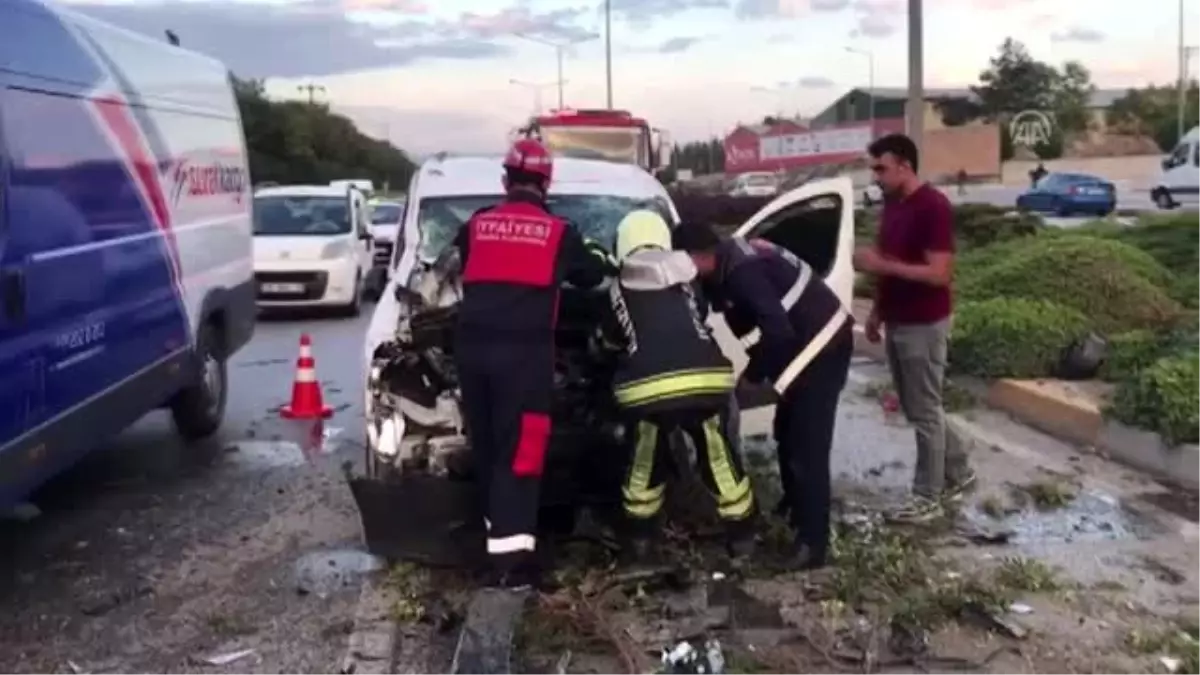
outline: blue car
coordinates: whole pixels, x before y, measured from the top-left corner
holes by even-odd
[[[1039,180],[1036,185],[1019,196],[1016,202],[1017,210],[1025,212],[1050,212],[1060,216],[1083,214],[1108,215],[1115,210],[1117,198],[1115,185],[1099,177],[1086,174],[1068,173],[1050,173]]]

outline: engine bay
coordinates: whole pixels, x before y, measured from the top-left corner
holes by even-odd
[[[460,258],[453,248],[431,264],[419,265],[405,285],[396,285],[396,298],[401,307],[394,338],[379,345],[372,356],[368,380],[368,432],[370,444],[369,472],[381,480],[417,474],[469,481],[473,474],[465,424],[460,409],[460,393],[454,364],[453,343],[462,291]],[[547,481],[564,500],[579,501],[580,493],[613,494],[607,480],[596,481],[600,475],[619,482],[622,466],[619,449],[623,431],[611,391],[613,356],[598,346],[594,331],[607,298],[606,293],[565,287],[561,294],[556,342],[552,440],[546,467]],[[543,501],[559,501],[554,494],[543,494]]]

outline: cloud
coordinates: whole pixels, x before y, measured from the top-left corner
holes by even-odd
[[[859,17],[857,26],[851,33],[851,37],[862,37],[879,39],[888,37],[894,34],[898,28],[894,21],[893,17],[877,14],[866,14]]]
[[[667,54],[679,53],[689,49],[702,40],[698,37],[675,37],[667,40],[660,44],[657,49],[658,53]]]
[[[799,78],[796,82],[796,86],[807,89],[820,89],[829,88],[835,85],[834,81],[826,77],[820,76],[807,76]]]
[[[334,102],[332,106],[333,111],[350,118],[364,134],[377,138],[385,138],[415,158],[443,151],[467,153],[500,151],[512,123],[498,117],[453,110],[400,110],[381,106],[341,105]],[[454,139],[448,145],[446,139]]]
[[[851,0],[737,0],[734,10],[737,18],[745,20],[753,20],[779,17],[790,18],[798,17],[810,11],[817,12],[839,12],[850,6]]]
[[[726,9],[730,7],[730,0],[611,0],[610,8],[614,17],[622,19],[637,27],[646,27],[658,19],[675,16],[692,10],[703,9]],[[598,6],[599,11],[604,10],[602,1]]]
[[[200,0],[189,2],[157,0],[135,4],[74,3],[75,8],[89,15],[159,39],[167,28],[175,32],[184,46],[210,54],[224,62],[234,72],[243,77],[281,77],[324,76],[365,69],[400,66],[426,59],[484,59],[504,55],[512,49],[469,27],[443,21],[419,21],[402,14],[421,11],[425,5],[409,0],[312,0],[285,5],[252,4],[233,0]],[[354,9],[391,12],[400,20],[390,25],[352,20],[345,12]]]
[[[1064,31],[1052,33],[1051,38],[1052,42],[1098,43],[1106,40],[1106,35],[1102,32],[1098,30],[1080,26],[1073,26]]]
[[[566,42],[582,40],[598,36],[594,32],[586,30],[574,23],[588,12],[584,8],[570,8],[558,9],[543,13],[534,12],[527,6],[517,5],[492,14],[462,13],[458,23],[464,28],[480,37],[493,38],[519,33],[543,38],[549,40]]]

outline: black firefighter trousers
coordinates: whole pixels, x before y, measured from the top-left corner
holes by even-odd
[[[628,428],[628,468],[622,488],[623,512],[630,535],[636,538],[649,537],[656,528],[666,496],[666,474],[670,458],[670,442],[681,432],[686,434],[695,450],[702,481],[715,500],[718,514],[733,538],[748,536],[754,509],[754,497],[749,479],[743,469],[736,445],[730,441],[731,426],[736,431],[736,421],[729,418],[738,411],[731,406],[719,410],[706,408],[688,409],[645,416],[632,415]]]
[[[796,534],[796,544],[808,546],[814,561],[823,563],[827,554],[830,530],[831,476],[830,459],[840,394],[846,383],[853,350],[853,335],[851,321],[844,326],[785,391],[777,403],[773,426],[785,506]]]
[[[541,478],[551,433],[551,404],[553,392],[554,346],[550,341],[484,341],[477,338],[456,341],[455,358],[462,395],[462,405],[487,531],[486,547],[494,583],[510,586],[536,584],[538,573],[536,538]]]

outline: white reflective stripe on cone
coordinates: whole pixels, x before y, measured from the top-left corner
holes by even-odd
[[[801,262],[799,276],[797,280],[780,301],[785,311],[789,311],[796,304],[811,280],[813,271],[811,266],[806,263]],[[750,349],[761,339],[760,329],[756,327],[740,339],[745,349]]]
[[[311,369],[304,368],[298,370],[295,377],[295,382],[306,383],[317,382],[315,371]]]
[[[849,312],[843,307],[840,308],[821,330],[798,355],[787,366],[773,385],[776,392],[781,395],[785,392],[788,387],[803,371],[837,333],[849,316]]]
[[[312,354],[311,347],[306,345],[301,345],[299,352],[299,358],[311,358]]]
[[[505,537],[493,538],[487,538],[487,553],[492,554],[504,554],[525,551],[534,551],[536,547],[536,539],[534,535],[526,534],[519,534]]]

